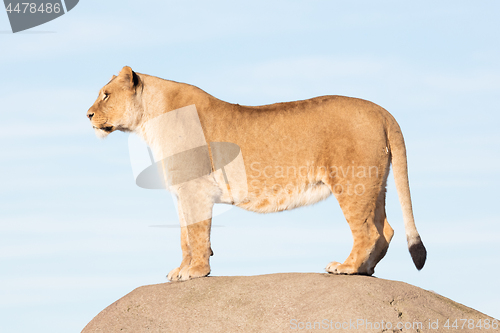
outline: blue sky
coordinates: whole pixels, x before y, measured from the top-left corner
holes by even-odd
[[[402,126],[408,148],[409,172],[416,223],[428,252],[428,262],[420,273],[414,267],[406,247],[402,217],[391,173],[387,201],[388,220],[396,231],[387,255],[376,268],[376,277],[403,281],[438,293],[500,319],[498,276],[500,272],[500,221],[497,213],[500,161],[499,147],[500,47],[497,42],[500,23],[497,18],[500,6],[497,1],[421,1],[414,3],[395,1],[257,1],[247,2],[221,1],[81,1],[71,12],[51,22],[19,34],[11,34],[6,12],[0,15],[0,141],[0,319],[2,332],[65,332],[81,330],[100,310],[140,285],[166,282],[165,275],[180,263],[179,229],[155,226],[178,223],[169,193],[135,187],[128,151],[128,134],[116,133],[105,140],[97,139],[84,115],[107,80],[126,64],[139,72],[193,84],[225,101],[253,105],[309,98],[330,93],[369,99],[390,111]],[[316,205],[278,214],[260,215],[235,208],[214,219],[212,275],[254,275],[281,272],[321,272],[330,260],[344,261],[352,246],[350,231],[334,197]]]

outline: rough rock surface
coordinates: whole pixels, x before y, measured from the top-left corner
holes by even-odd
[[[82,333],[99,332],[291,332],[353,331],[362,332],[447,332],[456,331],[479,332],[494,332],[500,329],[461,328],[464,319],[473,320],[475,324],[486,319],[492,322],[493,318],[437,294],[405,283],[363,276],[349,276],[309,273],[287,273],[255,276],[209,277],[183,282],[168,283],[139,287],[103,310],[83,329]],[[458,319],[458,330],[451,327],[454,319]],[[450,328],[443,327],[449,318]]]

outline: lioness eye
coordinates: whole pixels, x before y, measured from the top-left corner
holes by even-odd
[[[104,100],[108,99],[109,95],[108,94],[104,94],[103,99]]]

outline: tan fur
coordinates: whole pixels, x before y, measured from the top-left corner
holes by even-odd
[[[352,232],[354,243],[351,253],[344,263],[332,262],[325,268],[328,272],[338,274],[373,274],[375,266],[385,255],[393,234],[385,214],[385,188],[391,162],[393,162],[396,185],[403,210],[406,232],[411,254],[418,269],[422,268],[427,254],[414,224],[408,181],[404,140],[397,122],[388,112],[379,106],[364,100],[339,96],[324,96],[301,101],[252,107],[224,102],[193,86],[133,72],[129,67],[124,67],[120,73],[101,89],[97,100],[87,113],[96,131],[104,136],[116,130],[135,132],[150,144],[154,141],[154,135],[146,130],[145,122],[164,113],[195,104],[207,142],[232,142],[240,147],[244,162],[248,187],[247,195],[235,204],[241,208],[262,213],[280,211],[311,204],[324,199],[333,193],[336,197]],[[208,275],[210,271],[209,258],[212,253],[210,246],[211,218],[192,225],[183,223],[181,218],[181,243],[183,258],[181,265],[169,273],[169,280],[184,280]],[[174,189],[181,205],[191,200],[195,200],[202,216],[208,216],[215,202],[232,204],[238,189],[228,189],[220,169],[197,180],[195,185],[181,185]]]

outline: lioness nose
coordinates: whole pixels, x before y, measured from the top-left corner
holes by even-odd
[[[92,113],[88,112],[90,113],[87,113],[87,118],[88,116],[89,120],[92,120],[92,118],[94,115],[93,111]]]

